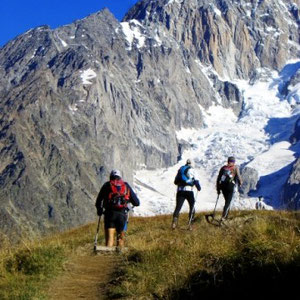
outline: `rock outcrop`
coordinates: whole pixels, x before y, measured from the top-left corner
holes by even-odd
[[[300,141],[300,116],[295,125],[295,130],[293,134],[291,135],[290,140],[292,144],[295,144]]]
[[[287,182],[284,188],[282,199],[286,207],[291,210],[299,210],[300,208],[300,158],[298,158],[294,164],[291,173]]]
[[[241,176],[243,180],[242,187],[241,185],[240,192],[242,196],[247,196],[250,191],[255,189],[259,179],[258,173],[255,169],[245,166],[247,167],[242,168],[241,171]]]

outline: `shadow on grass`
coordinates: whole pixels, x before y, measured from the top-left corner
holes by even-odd
[[[184,288],[171,291],[166,299],[217,299],[225,297],[229,299],[245,298],[260,299],[270,299],[269,296],[291,296],[297,294],[299,282],[298,278],[300,270],[300,258],[298,257],[297,261],[293,263],[279,265],[275,263],[263,265],[256,264],[256,265],[249,264],[245,266],[241,266],[240,262],[236,261],[229,264],[224,263],[222,270],[210,272],[204,271],[200,271],[192,275],[186,283]]]

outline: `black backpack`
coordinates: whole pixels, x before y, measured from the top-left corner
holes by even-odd
[[[230,184],[234,184],[235,183],[234,180],[234,175],[232,171],[232,168],[230,168],[226,166],[222,168],[222,174],[220,178],[220,184],[224,186],[226,186]]]

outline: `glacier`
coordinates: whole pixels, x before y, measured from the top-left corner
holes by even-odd
[[[231,109],[226,109],[219,105],[212,106],[207,110],[199,106],[204,118],[204,126],[199,130],[191,128],[184,128],[177,132],[177,139],[189,144],[189,149],[185,150],[177,164],[168,168],[153,170],[137,170],[134,175],[134,187],[141,201],[140,207],[135,208],[134,214],[138,216],[151,216],[159,214],[171,214],[175,208],[176,188],[173,182],[178,169],[189,158],[193,160],[193,165],[202,188],[200,192],[195,191],[196,201],[195,208],[197,212],[212,210],[215,206],[217,195],[215,187],[218,171],[227,162],[227,157],[232,155],[236,157],[238,166],[248,166],[255,169],[259,175],[259,179],[256,189],[250,192],[248,196],[242,197],[236,192],[233,201],[232,209],[254,209],[259,196],[263,197],[266,209],[279,209],[283,207],[279,197],[283,186],[287,179],[293,163],[300,152],[300,142],[293,146],[289,140],[296,122],[300,115],[300,84],[293,85],[287,96],[281,94],[282,88],[300,68],[300,60],[288,61],[280,73],[264,69],[258,70],[261,74],[260,79],[253,83],[243,80],[233,80],[243,95],[243,110],[237,117]],[[224,205],[224,200],[222,195],[218,203],[217,210],[221,210]],[[187,213],[188,209],[187,201],[183,207],[182,211]],[[204,73],[211,70],[203,68]]]

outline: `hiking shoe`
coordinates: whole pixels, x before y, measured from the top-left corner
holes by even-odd
[[[226,225],[227,221],[227,218],[221,218],[219,221],[220,226],[225,225]]]
[[[175,217],[174,216],[172,224],[172,228],[173,230],[176,229],[178,221],[178,219],[179,218]]]
[[[116,253],[121,254],[123,253],[123,247],[121,247],[117,246],[116,249]]]

